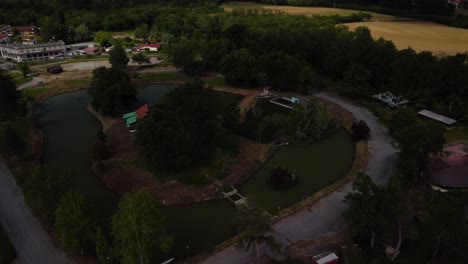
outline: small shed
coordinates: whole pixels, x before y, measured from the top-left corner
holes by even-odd
[[[149,105],[147,104],[143,105],[143,106],[139,108],[135,111],[138,118],[138,119],[145,118],[147,116],[148,116],[149,109]]]
[[[333,252],[325,252],[318,255],[312,257],[312,263],[317,264],[338,264],[339,260],[338,256]]]
[[[419,115],[435,120],[445,124],[445,125],[449,126],[453,126],[456,122],[456,120],[446,117],[430,111],[426,110],[423,110],[418,112]]]

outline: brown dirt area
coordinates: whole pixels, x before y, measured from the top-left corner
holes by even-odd
[[[436,55],[453,55],[459,52],[464,52],[468,51],[468,29],[455,28],[430,22],[418,21],[381,21],[379,22],[365,22],[347,23],[346,26],[353,30],[360,26],[368,27],[371,31],[372,36],[376,39],[382,37],[385,39],[393,41],[395,45],[398,49],[404,49],[411,47],[418,52],[427,50],[432,52]]]
[[[187,185],[175,180],[167,181],[163,181],[143,167],[141,163],[141,158],[134,143],[134,134],[130,133],[120,118],[111,118],[99,116],[89,107],[88,109],[102,122],[104,131],[107,135],[106,146],[108,158],[102,162],[104,168],[104,172],[97,172],[106,186],[117,193],[122,194],[139,189],[145,189],[154,194],[156,198],[160,200],[163,205],[168,205],[186,204],[219,198],[216,185],[237,185],[244,181],[257,170],[262,163],[266,160],[269,153],[270,153],[268,145],[261,145],[249,140],[233,135],[240,143],[240,148],[239,153],[236,158],[230,160],[226,167],[229,173],[226,177],[211,184],[206,186],[195,186]]]

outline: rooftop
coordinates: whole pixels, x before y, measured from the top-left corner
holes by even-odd
[[[0,45],[0,47],[4,47],[14,49],[25,49],[36,48],[47,47],[57,45],[65,45],[65,43],[63,41],[59,40],[60,41],[52,42],[48,42],[39,44],[25,45],[21,43],[17,43]]]
[[[443,123],[447,125],[453,125],[456,121],[456,120],[446,117],[430,111],[426,110],[421,110],[423,111],[418,112],[418,114],[432,119]]]
[[[434,184],[445,187],[454,188],[468,188],[468,164],[467,166],[455,167],[450,167],[432,172],[432,179]]]

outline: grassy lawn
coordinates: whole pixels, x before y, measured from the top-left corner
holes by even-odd
[[[225,85],[225,80],[223,76],[216,76],[214,77],[202,78],[202,79],[206,85],[211,86],[221,86]]]
[[[85,78],[83,79],[79,79],[65,80],[64,82],[67,86],[88,85],[90,84],[91,80],[90,78]]]
[[[13,71],[8,73],[15,81],[17,85],[20,85],[28,82],[32,80],[34,78],[30,77],[23,77],[22,73],[17,71]]]
[[[33,87],[27,88],[22,90],[22,94],[26,97],[34,98],[43,93],[57,88],[57,86],[47,86],[43,87]]]
[[[190,80],[188,76],[182,73],[176,72],[172,72],[174,73],[153,73],[139,74],[138,79],[145,80],[149,80],[168,81],[185,81]]]
[[[464,140],[464,141],[468,141],[468,127],[464,126],[457,126],[451,129],[447,129],[445,136],[447,143],[451,143]]]

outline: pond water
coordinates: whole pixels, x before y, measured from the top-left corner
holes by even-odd
[[[102,125],[85,109],[91,100],[86,90],[82,90],[54,96],[42,103],[39,109],[39,123],[44,134],[44,150],[43,161],[46,166],[50,166],[72,172],[70,181],[83,193],[96,209],[96,213],[101,225],[108,227],[112,216],[116,209],[119,197],[105,188],[97,177],[92,174],[91,169],[90,150]],[[253,178],[240,187],[241,194],[253,195],[259,203],[270,211],[274,211],[279,207],[283,208],[300,200],[302,196],[312,193],[338,179],[344,175],[350,167],[353,160],[354,148],[348,134],[343,130],[321,141],[301,148],[281,148],[259,171]],[[161,213],[165,218],[168,231],[174,233],[176,244],[169,254],[165,256],[161,255],[161,259],[171,256],[180,259],[198,252],[211,249],[216,245],[234,234],[235,207],[225,200],[216,200],[190,205],[161,208]],[[268,178],[272,168],[278,165],[295,169],[300,183],[287,191],[277,191],[268,184]],[[160,98],[176,86],[167,85],[154,85],[144,87],[139,90],[138,102],[135,106],[150,103]]]

